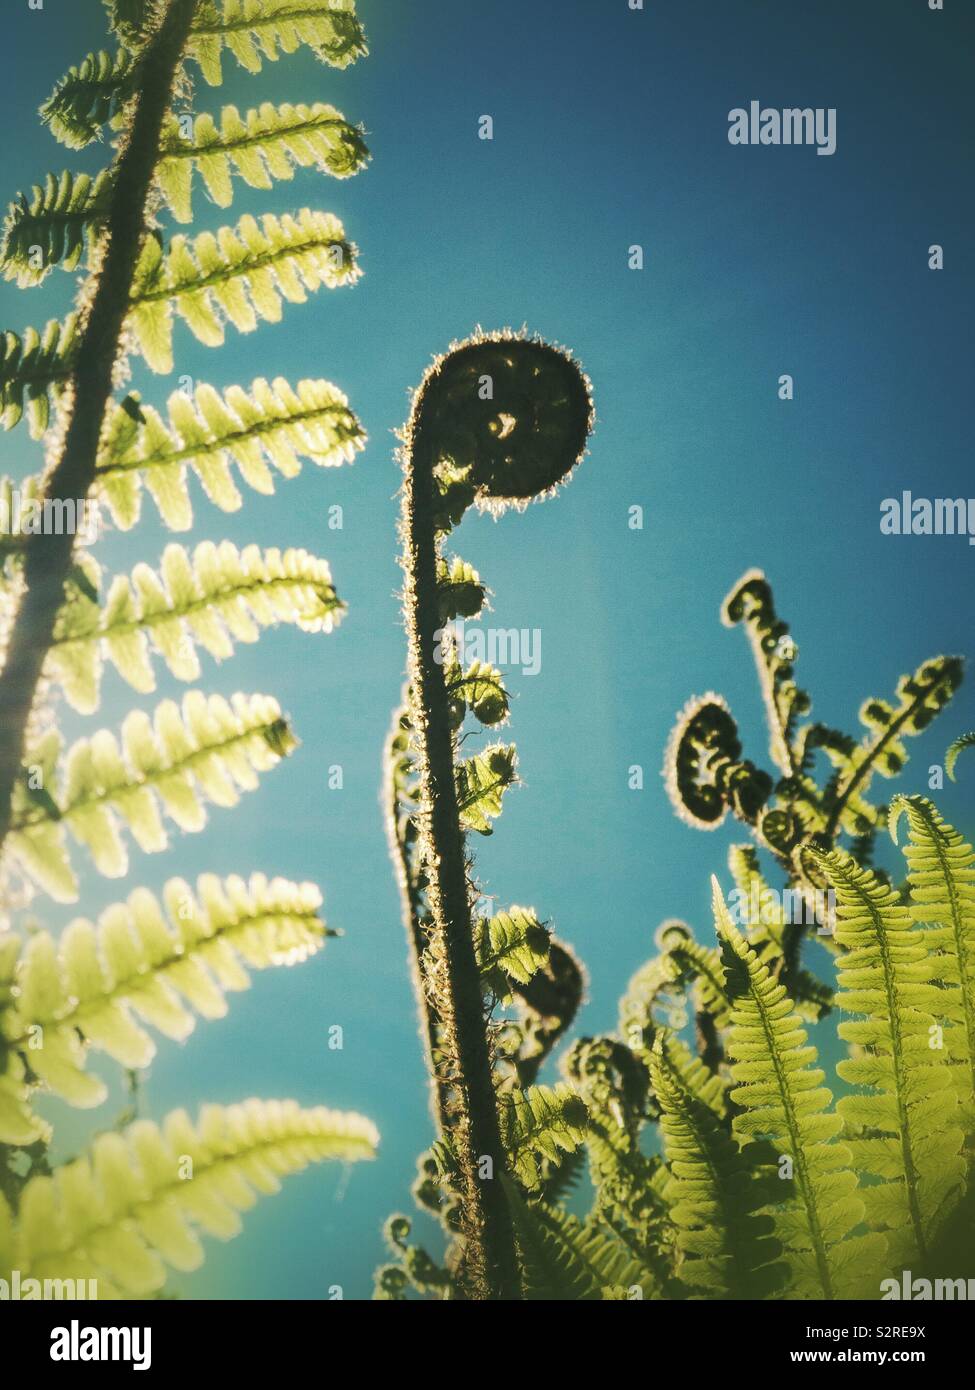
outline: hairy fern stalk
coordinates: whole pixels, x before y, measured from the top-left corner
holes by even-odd
[[[472,502],[497,510],[553,490],[583,456],[593,411],[586,380],[571,358],[544,343],[507,334],[478,335],[435,360],[417,391],[404,437],[404,476],[401,529],[409,680],[405,711],[398,717],[389,751],[391,838],[398,866],[438,1112],[440,1142],[456,1168],[459,1191],[458,1221],[464,1240],[458,1284],[470,1297],[512,1299],[520,1296],[521,1278],[505,1174],[519,1159],[511,1138],[536,1122],[538,1097],[499,1093],[484,1005],[485,981],[525,973],[548,954],[548,935],[531,913],[516,908],[486,924],[475,919],[465,840],[467,830],[487,833],[515,776],[515,750],[498,743],[460,760],[457,733],[468,712],[480,726],[498,726],[507,716],[508,700],[499,671],[484,667],[462,671],[454,655],[444,663],[441,637],[445,622],[479,611],[486,593],[477,575],[458,558],[447,564],[442,540]]]
[[[42,894],[69,904],[79,896],[72,840],[109,879],[127,875],[132,844],[148,854],[166,850],[172,830],[203,830],[208,806],[233,807],[297,742],[271,695],[208,696],[198,689],[126,715],[119,734],[101,728],[65,748],[48,695],[57,690],[83,716],[97,712],[106,661],[139,695],[154,692],[159,667],[181,682],[200,679],[199,649],[220,660],[277,622],[327,634],[345,612],[325,560],[306,552],[221,544],[168,545],[157,565],[140,562],[130,575],[106,576],[79,527],[58,525],[0,536],[6,651],[0,678],[0,856],[6,928],[0,933],[0,1274],[91,1281],[100,1296],[143,1296],[161,1289],[169,1269],[193,1270],[203,1258],[199,1235],[232,1236],[257,1193],[276,1191],[279,1177],[322,1159],[368,1159],[378,1140],[373,1124],[359,1116],[273,1100],[204,1108],[196,1124],[178,1110],[159,1126],[143,1120],[99,1134],[89,1152],[50,1173],[45,1153],[52,1132],[35,1107],[44,1092],[77,1107],[98,1107],[108,1092],[88,1061],[98,1051],[132,1073],[152,1062],[157,1036],[183,1041],[201,1018],[218,1019],[255,970],[301,962],[328,938],[317,887],[262,875],[169,879],[160,898],[137,886],[93,922],[78,916],[60,936],[17,931],[16,908]],[[99,175],[49,174],[9,207],[0,259],[3,276],[31,290],[55,271],[82,272],[76,308],[64,322],[5,335],[0,346],[0,423],[44,441],[47,461],[42,477],[1,485],[54,516],[80,501],[102,504],[122,530],[136,525],[146,489],[169,529],[188,530],[193,518],[187,477],[194,473],[209,500],[226,512],[241,507],[240,480],[262,494],[299,471],[303,457],[329,467],[351,460],[365,439],[343,393],[328,381],[263,379],[219,393],[206,384],[170,396],[166,416],[119,388],[131,353],[157,373],[173,371],[179,320],[203,344],[219,348],[229,327],[246,334],[317,292],[356,283],[357,250],[334,215],[314,209],[242,218],[234,226],[173,235],[166,220],[189,224],[204,192],[220,209],[231,206],[239,180],[263,191],[309,167],[344,179],[369,158],[359,130],[330,105],[261,105],[244,113],[231,106],[189,122],[180,113],[194,69],[208,87],[219,87],[226,58],[259,76],[265,63],[305,48],[338,70],[367,52],[352,0],[108,0],[114,50],[88,55],[63,78],[41,112],[54,137],[76,150],[110,132],[115,158]]]
[[[725,602],[724,621],[746,624],[758,665],[777,777],[745,759],[733,717],[722,697],[711,692],[682,711],[666,754],[664,773],[678,812],[695,827],[712,828],[730,811],[751,833],[729,852],[730,892],[713,879],[714,941],[699,940],[684,922],[665,920],[657,935],[659,953],[635,973],[621,1002],[617,1032],[577,1039],[559,1059],[563,1079],[555,1087],[534,1085],[539,1065],[563,1036],[581,1000],[583,975],[573,956],[523,907],[473,922],[475,955],[485,1001],[508,1009],[490,1028],[490,1062],[502,1144],[503,1177],[522,1298],[533,1300],[734,1299],[878,1299],[910,1278],[970,1277],[975,1230],[975,850],[924,795],[899,795],[888,808],[867,801],[871,778],[899,774],[907,758],[906,737],[922,732],[949,701],[961,678],[960,661],[935,657],[899,683],[896,701],[869,700],[860,713],[868,732],[862,741],[802,720],[810,704],[792,676],[797,652],[763,575],[749,570]],[[439,1106],[442,1137],[421,1160],[414,1195],[419,1206],[438,1217],[449,1240],[470,1232],[442,932],[432,901],[424,779],[417,775],[425,744],[412,733],[431,713],[412,693],[389,742],[393,834]],[[376,1273],[379,1299],[465,1297],[469,1272],[450,1244],[442,1264],[412,1239],[410,1220],[396,1215],[386,1227],[391,1260]],[[483,830],[500,809],[485,770],[493,765],[498,784],[513,775],[514,758],[485,749],[477,776],[455,774],[457,821]],[[462,560],[442,558],[438,569],[441,613],[477,611],[484,597],[479,577]],[[453,518],[471,498],[470,476],[455,466],[463,436],[459,430],[434,467],[442,513]],[[487,721],[507,716],[490,671],[463,672],[446,661],[441,679],[448,693],[466,691],[483,700]],[[888,827],[893,841],[906,823],[903,888],[871,861],[876,840]],[[830,1078],[814,1042],[834,1017],[841,1060]],[[836,991],[804,956],[811,942],[825,948],[836,968]],[[951,777],[974,736],[965,733],[953,742],[943,763]],[[589,1210],[571,1194],[586,1159],[592,1188]],[[821,752],[832,771],[821,782],[813,753]],[[785,886],[773,890],[766,865],[779,868]]]

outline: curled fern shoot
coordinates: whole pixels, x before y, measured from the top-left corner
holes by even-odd
[[[570,357],[539,341],[499,334],[475,336],[435,361],[417,391],[404,436],[402,530],[410,702],[408,722],[418,781],[416,823],[430,922],[417,973],[423,981],[436,961],[434,995],[448,1071],[458,1102],[450,1137],[458,1158],[467,1283],[477,1298],[518,1298],[521,1281],[510,1210],[498,1178],[506,1171],[506,1160],[485,1017],[466,860],[464,827],[485,831],[499,811],[502,791],[514,781],[514,750],[498,745],[457,764],[455,719],[440,644],[447,583],[456,588],[441,551],[443,535],[473,501],[493,509],[552,491],[582,458],[593,419],[587,380]],[[477,579],[459,576],[476,597]],[[486,1162],[495,1176],[488,1182],[481,1177]],[[496,702],[489,704],[489,718],[501,712]]]

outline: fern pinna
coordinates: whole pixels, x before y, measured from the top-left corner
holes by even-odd
[[[488,1026],[483,1000],[529,997],[536,976],[547,976],[553,998],[582,994],[578,966],[529,910],[515,907],[486,921],[476,915],[465,840],[466,832],[490,833],[505,791],[516,781],[515,748],[497,742],[464,758],[458,757],[459,732],[469,716],[480,726],[496,727],[508,717],[508,699],[500,672],[479,662],[464,670],[450,636],[453,619],[477,615],[487,595],[479,576],[462,559],[443,555],[443,541],[471,504],[496,512],[555,490],[583,456],[593,420],[587,379],[569,356],[540,341],[501,332],[473,337],[434,361],[416,393],[403,441],[402,543],[409,680],[404,709],[396,715],[387,758],[390,841],[398,870],[437,1110],[441,1174],[457,1200],[446,1204],[464,1244],[454,1267],[457,1287],[477,1298],[518,1298],[521,1284],[511,1205],[503,1183],[511,1173],[530,1186],[538,1183],[537,1155],[578,1146],[578,1111],[563,1093],[525,1087],[554,1038],[551,1012],[525,1007],[551,1035],[526,1023],[517,1048],[507,1058]],[[383,1271],[380,1288],[387,1296],[398,1292],[403,1272]]]
[[[127,359],[137,353],[154,372],[172,372],[177,317],[202,344],[220,346],[229,327],[246,334],[319,290],[351,285],[358,277],[357,250],[334,215],[313,209],[242,217],[232,228],[171,234],[166,217],[188,224],[204,198],[229,208],[238,180],[262,191],[306,168],[344,179],[369,158],[360,131],[330,105],[285,105],[187,115],[192,73],[218,87],[227,55],[251,73],[302,47],[338,70],[367,52],[352,0],[107,0],[115,49],[89,55],[65,76],[41,111],[52,135],[74,150],[111,134],[115,158],[99,175],[51,174],[12,204],[5,226],[0,269],[24,288],[37,287],[55,269],[83,271],[75,310],[62,322],[5,335],[0,348],[0,418],[8,430],[22,421],[47,450],[43,476],[2,487],[46,521],[94,502],[123,530],[137,523],[146,489],[169,529],[192,525],[189,473],[224,512],[240,507],[239,481],[264,494],[310,459],[323,466],[342,464],[364,446],[364,433],[341,391],[326,380],[256,379],[250,387],[173,393],[163,415],[123,388]],[[200,1017],[217,1018],[254,970],[305,960],[327,937],[317,888],[277,878],[202,875],[195,886],[170,878],[161,899],[139,887],[93,922],[78,917],[57,939],[42,929],[25,938],[10,919],[0,942],[0,1264],[23,1278],[92,1279],[101,1294],[145,1294],[161,1288],[167,1268],[192,1269],[202,1258],[197,1231],[230,1237],[256,1193],[274,1191],[279,1176],[325,1158],[364,1159],[375,1151],[375,1128],[360,1117],[273,1101],[204,1109],[196,1126],[178,1110],[160,1128],[143,1120],[95,1140],[90,1153],[50,1173],[45,1153],[51,1132],[33,1104],[45,1090],[83,1108],[101,1103],[107,1089],[87,1068],[93,1050],[132,1070],[147,1066],[156,1051],[152,1032],[181,1041]],[[203,542],[192,551],[169,544],[156,567],[140,562],[129,576],[107,578],[74,524],[7,526],[0,542],[7,645],[0,681],[0,844],[8,915],[39,891],[69,903],[78,893],[72,839],[110,879],[128,873],[130,841],[149,854],[166,849],[172,832],[203,829],[207,804],[230,808],[297,744],[276,700],[266,695],[208,696],[197,690],[126,715],[119,736],[104,728],[64,749],[49,696],[57,688],[82,715],[96,712],[106,661],[138,693],[151,693],[162,665],[179,681],[198,679],[200,647],[219,660],[276,622],[327,633],[344,612],[325,560],[306,552]]]

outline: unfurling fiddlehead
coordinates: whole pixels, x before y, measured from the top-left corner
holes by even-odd
[[[594,417],[587,379],[570,356],[540,341],[505,333],[473,336],[433,363],[416,393],[404,436],[402,525],[409,687],[404,727],[409,733],[407,753],[417,782],[415,815],[402,817],[402,796],[391,798],[400,822],[391,828],[404,886],[404,903],[425,1015],[441,1130],[456,1156],[465,1244],[463,1286],[470,1297],[518,1298],[520,1279],[511,1216],[501,1179],[506,1167],[473,912],[464,827],[487,829],[486,815],[497,815],[502,790],[514,780],[514,751],[498,746],[460,764],[456,761],[459,700],[484,724],[506,718],[508,704],[497,672],[478,671],[476,684],[498,686],[499,697],[484,701],[465,694],[473,676],[444,658],[443,625],[459,612],[474,616],[485,593],[475,573],[458,561],[449,566],[441,554],[444,535],[472,503],[496,511],[553,491],[582,458]]]

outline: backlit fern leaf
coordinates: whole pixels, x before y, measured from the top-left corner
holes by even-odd
[[[71,312],[64,321],[50,320],[42,333],[30,327],[20,336],[9,330],[0,335],[0,426],[8,431],[16,426],[26,414],[29,432],[32,439],[40,439],[50,425],[52,408],[56,406],[66,388],[76,361],[80,338],[78,314]]]
[[[908,865],[912,918],[925,926],[922,940],[927,952],[938,952],[935,963],[942,991],[932,1002],[939,1016],[950,1022],[943,1041],[949,1057],[960,1064],[953,1068],[965,1117],[967,1137],[975,1135],[975,850],[954,827],[947,823],[929,800],[919,796],[895,798],[891,808],[891,832],[895,837],[899,818],[906,815],[910,837],[904,852]]]
[[[121,108],[134,91],[134,55],[124,48],[113,55],[104,50],[90,54],[78,65],[72,67],[58,83],[54,91],[41,108],[41,117],[61,143],[73,149],[80,149],[99,137],[103,126],[117,117]]]
[[[183,1110],[170,1113],[162,1127],[140,1120],[122,1133],[99,1134],[86,1155],[60,1167],[53,1177],[35,1176],[26,1185],[7,1245],[22,1279],[97,1279],[99,1297],[146,1296],[163,1287],[167,1265],[184,1272],[198,1267],[203,1257],[198,1231],[226,1240],[240,1231],[240,1213],[253,1207],[257,1195],[278,1192],[281,1177],[331,1157],[349,1162],[373,1157],[378,1137],[373,1125],[360,1116],[317,1108],[303,1111],[294,1101],[247,1101],[236,1106],[204,1106],[195,1126]]]
[[[501,814],[503,793],[516,782],[516,752],[514,746],[497,744],[455,765],[458,810],[463,825],[484,835],[492,834],[490,820]]]
[[[498,1100],[499,1122],[511,1170],[528,1190],[537,1189],[540,1181],[539,1163],[541,1159],[558,1166],[564,1155],[574,1151],[585,1141],[587,1114],[585,1103],[567,1084],[559,1083],[554,1087],[532,1086],[523,1091],[516,1088],[502,1092]]]
[[[234,171],[251,187],[268,191],[274,179],[291,180],[295,168],[314,168],[343,179],[360,171],[369,155],[359,131],[331,106],[316,102],[313,106],[265,103],[242,118],[235,105],[223,108],[219,128],[209,113],[197,117],[192,141],[183,139],[176,116],[164,127],[162,143],[163,156],[156,170],[156,182],[176,220],[185,223],[192,219],[193,171],[198,171],[212,200],[222,208],[232,204]]]
[[[653,1277],[631,1254],[624,1245],[605,1232],[584,1226],[573,1216],[557,1208],[538,1203],[527,1204],[509,1180],[502,1179],[512,1213],[512,1217],[523,1260],[524,1296],[531,1301],[597,1301],[629,1297],[647,1298],[655,1289]]]
[[[755,569],[746,572],[725,599],[720,613],[726,627],[744,623],[751,644],[760,681],[769,725],[771,755],[782,773],[788,776],[797,770],[793,743],[796,719],[810,709],[809,695],[793,680],[793,667],[798,651],[787,624],[778,618],[770,585],[762,571]]]
[[[780,1253],[771,1218],[757,1213],[769,1202],[768,1181],[756,1174],[711,1107],[701,1101],[689,1087],[678,1059],[661,1033],[649,1059],[654,1092],[661,1109],[661,1126],[670,1179],[664,1193],[677,1229],[676,1244],[679,1253],[676,1272],[683,1283],[711,1298],[765,1297],[781,1285],[786,1268],[773,1263]]]
[[[975,746],[975,730],[963,734],[953,741],[945,753],[945,769],[950,779],[955,781],[955,769],[959,755],[966,748]]]
[[[85,919],[73,920],[56,943],[46,931],[33,934],[24,944],[13,980],[18,993],[0,1013],[0,1032],[5,1048],[22,1053],[35,1076],[73,1105],[98,1105],[108,1093],[103,1080],[84,1071],[87,1045],[104,1052],[129,1070],[147,1067],[156,1053],[155,1043],[135,1019],[144,1020],[168,1037],[182,1042],[194,1029],[197,1014],[209,1020],[226,1015],[225,992],[248,988],[248,970],[299,962],[320,948],[327,934],[319,915],[321,896],[315,886],[253,875],[248,882],[235,876],[222,880],[209,873],[198,878],[196,893],[182,879],[171,879],[164,889],[165,914],[151,892],[138,888],[123,902],[105,909],[96,925]]]
[[[330,214],[302,210],[296,217],[265,214],[259,223],[249,215],[242,218],[235,229],[223,228],[215,235],[205,232],[191,241],[182,235],[174,237],[165,254],[156,238],[147,239],[132,286],[133,309],[127,323],[142,354],[153,371],[167,373],[173,370],[172,327],[174,309],[200,341],[213,348],[223,344],[226,322],[245,333],[255,330],[259,321],[280,322],[283,298],[292,303],[305,303],[309,291],[352,284],[359,276],[355,247],[345,239],[342,224]]]
[[[828,1111],[832,1093],[821,1085],[825,1073],[815,1067],[816,1049],[807,1045],[807,1037],[791,999],[734,926],[717,880],[712,881],[717,931],[724,944],[728,990],[732,1005],[732,1020],[727,1044],[735,1086],[728,1098],[740,1109],[733,1119],[733,1134],[743,1146],[750,1141],[767,1141],[780,1162],[788,1158],[790,1167],[778,1174],[784,1196],[773,1210],[776,1234],[790,1269],[792,1296],[808,1298],[856,1297],[876,1274],[885,1246],[880,1235],[849,1236],[865,1215],[864,1189],[859,1191],[852,1149],[834,1141],[844,1126],[840,1115]]]
[[[927,945],[927,932],[913,925],[911,912],[892,889],[842,851],[811,855],[836,895],[836,941],[844,949],[839,957],[837,1006],[859,1018],[839,1024],[839,1035],[856,1046],[856,1054],[836,1067],[843,1080],[868,1090],[839,1099],[837,1109],[855,1136],[848,1140],[855,1169],[883,1180],[859,1191],[869,1223],[886,1231],[891,1267],[896,1270],[927,1259],[930,1243],[964,1190],[961,1114],[946,1049],[938,1047],[935,1027],[948,1002],[939,980],[945,963]]]
[[[119,824],[125,824],[144,853],[166,849],[168,842],[159,804],[182,831],[200,831],[206,822],[205,802],[229,808],[237,804],[240,791],[256,789],[259,772],[271,769],[297,743],[274,698],[236,694],[230,700],[193,691],[184,696],[181,708],[169,699],[160,703],[152,720],[142,711],[131,711],[122,723],[121,745],[107,729],[74,744],[67,754],[62,778],[56,772],[61,740],[52,732],[27,755],[24,778],[16,787],[11,829],[6,848],[26,874],[59,901],[74,901],[77,890],[65,843],[64,828],[90,851],[97,869],[109,878],[124,875],[129,862]]]
[[[249,73],[260,73],[264,59],[274,61],[281,53],[292,54],[302,45],[309,47],[318,59],[336,68],[344,68],[367,52],[363,30],[355,14],[354,0],[206,0],[193,23],[187,55],[198,63],[205,80],[215,87],[222,82],[221,55],[225,47]]]
[[[164,551],[159,573],[140,563],[130,577],[118,576],[112,581],[102,607],[93,591],[78,587],[60,613],[48,659],[48,673],[56,677],[70,703],[84,714],[97,709],[103,658],[107,658],[129,684],[142,693],[156,689],[150,654],[153,650],[161,655],[172,675],[191,682],[200,676],[196,642],[218,660],[231,656],[234,642],[256,642],[261,628],[286,621],[308,631],[330,631],[345,611],[333,587],[328,563],[298,549],[262,551],[253,544],[240,551],[228,540],[217,545],[203,541],[190,556],[183,547],[173,544]]]
[[[39,285],[51,269],[58,264],[66,271],[75,271],[90,239],[96,235],[107,215],[112,193],[112,175],[107,169],[94,177],[65,171],[59,176],[48,174],[42,187],[35,185],[29,197],[23,194],[11,205],[5,222],[0,264],[5,279],[17,281],[20,288]]]
[[[826,802],[827,834],[840,827],[854,835],[861,834],[873,824],[883,824],[883,817],[862,800],[875,772],[888,779],[901,772],[909,757],[903,738],[921,733],[943,709],[960,685],[964,663],[957,657],[937,657],[923,663],[912,676],[904,676],[897,682],[897,704],[876,697],[865,701],[860,711],[860,720],[870,730],[862,742],[855,743],[836,738],[819,740],[836,770],[836,789]]]
[[[326,380],[301,380],[294,389],[283,377],[270,382],[257,378],[248,392],[234,385],[222,395],[206,384],[197,387],[192,397],[182,391],[171,394],[168,404],[168,426],[156,411],[131,396],[125,406],[116,407],[103,440],[96,476],[98,495],[107,505],[117,526],[127,530],[139,520],[143,483],[149,489],[168,528],[178,530],[189,529],[193,515],[187,484],[187,468],[195,471],[209,499],[223,511],[236,511],[242,503],[230,466],[235,462],[244,481],[261,494],[274,493],[274,468],[287,479],[300,473],[300,457],[308,457],[321,466],[335,466],[351,460],[365,446],[365,433],[349,406],[346,396]]]
[[[488,919],[482,918],[477,922],[475,944],[478,964],[486,990],[502,1001],[510,998],[512,980],[525,984],[548,962],[551,943],[550,931],[540,922],[532,909],[513,906]]]
[[[462,722],[465,714],[468,710],[485,726],[495,726],[502,723],[507,719],[509,711],[509,698],[500,672],[489,664],[474,660],[464,672],[456,661],[447,666],[445,674],[452,715],[458,725]]]

